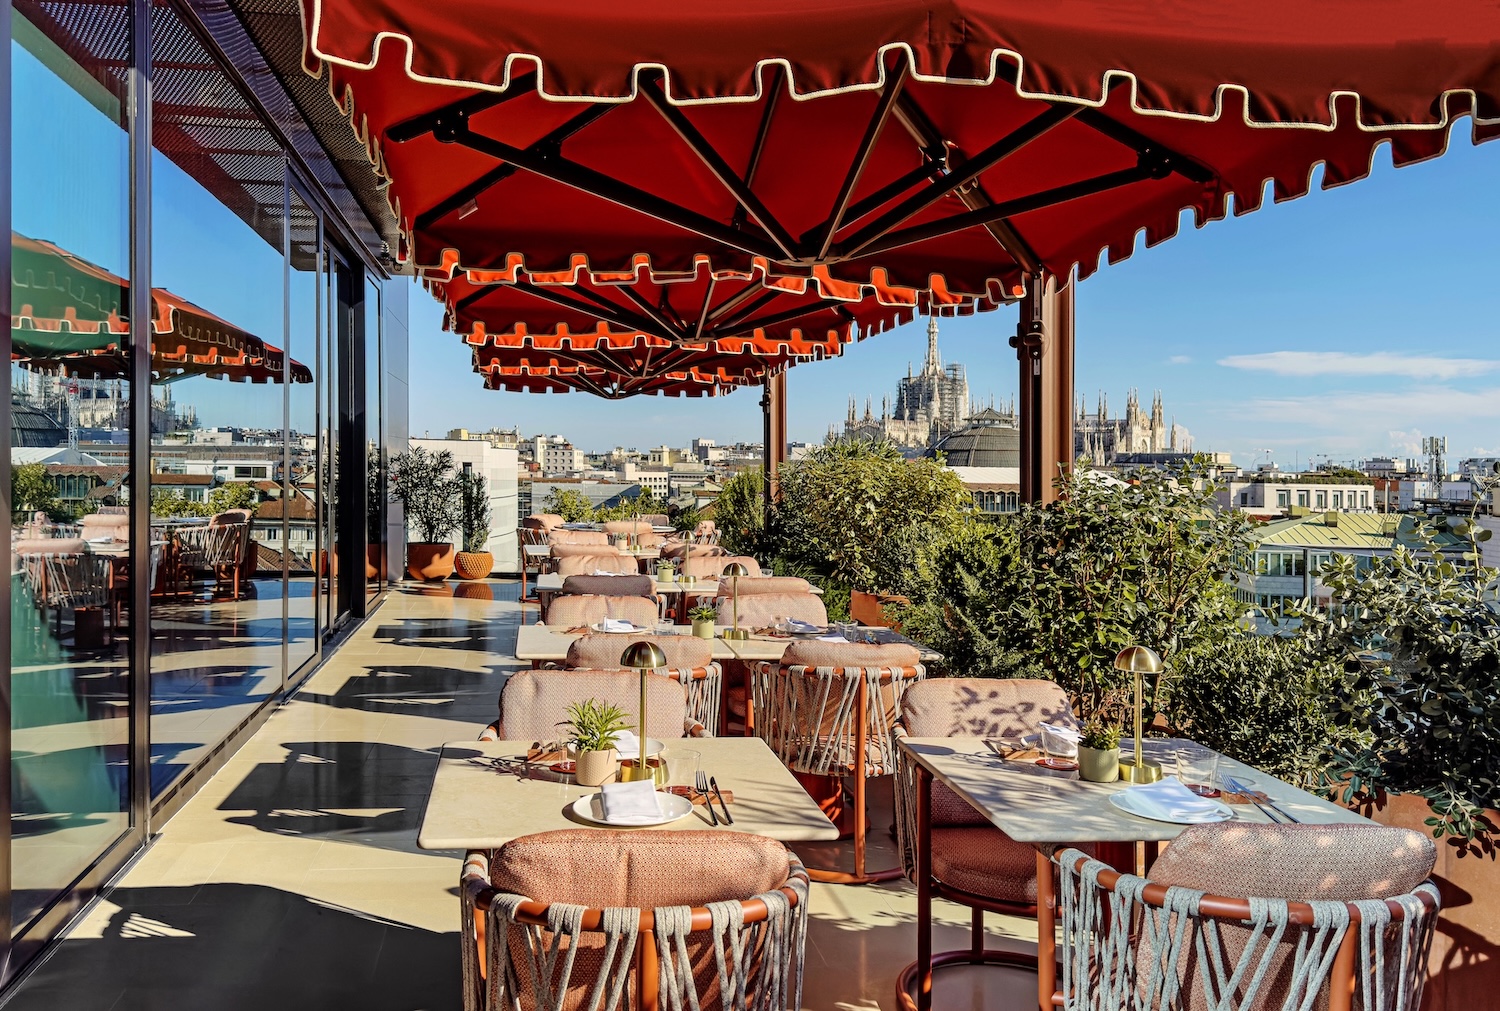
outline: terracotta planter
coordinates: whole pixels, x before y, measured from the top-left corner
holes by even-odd
[[[715,622],[712,620],[694,620],[692,623],[692,633],[695,637],[712,640],[715,636]]]
[[[457,553],[455,561],[455,569],[459,578],[465,580],[477,580],[487,578],[493,569],[494,561],[493,555],[488,552],[472,552],[462,551]]]
[[[618,767],[617,753],[613,748],[605,751],[591,751],[579,752],[576,757],[575,778],[579,786],[596,787],[614,781]]]
[[[1443,901],[1429,962],[1429,976],[1421,1004],[1423,1011],[1467,1011],[1490,1006],[1500,988],[1500,906],[1493,901],[1500,892],[1500,862],[1481,852],[1467,851],[1452,843],[1437,839],[1438,856],[1433,876]],[[1382,824],[1406,828],[1431,836],[1423,820],[1432,815],[1424,799],[1411,795],[1382,796],[1351,805],[1355,810]],[[1486,810],[1486,818],[1500,825],[1500,811]]]
[[[454,549],[451,543],[413,542],[407,546],[407,572],[414,580],[435,581],[447,579],[454,572]]]
[[[1079,778],[1086,781],[1101,783],[1112,783],[1119,779],[1120,770],[1119,766],[1120,748],[1096,749],[1079,745],[1077,759],[1079,766]]]
[[[868,627],[889,626],[899,631],[900,627],[899,623],[890,623],[884,614],[884,608],[889,605],[909,605],[909,599],[899,595],[874,593],[860,590],[852,590],[849,610],[851,620]]]
[[[460,582],[453,587],[453,597],[477,600],[494,600],[494,595],[489,584],[482,581]]]
[[[385,557],[383,545],[373,544],[367,545],[366,556],[365,579],[369,581],[383,578],[383,572]]]

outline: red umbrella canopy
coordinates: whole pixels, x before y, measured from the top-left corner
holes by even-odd
[[[807,277],[775,277],[762,259],[749,272],[711,271],[705,258],[698,258],[689,274],[671,276],[653,273],[644,257],[637,257],[632,271],[591,273],[580,263],[569,270],[544,274],[529,273],[513,262],[508,270],[460,272],[450,280],[428,282],[432,291],[448,308],[448,328],[465,335],[505,332],[538,335],[596,334],[608,331],[649,334],[664,342],[714,351],[732,337],[739,353],[792,358],[821,358],[839,354],[842,345],[910,320],[917,311],[951,315],[993,307],[989,302],[952,297],[943,290],[920,292],[883,283],[865,286],[836,281],[820,266]]]
[[[1024,6],[1007,0],[698,4],[588,0],[548,10],[510,0],[464,0],[429,6],[382,0],[304,0],[309,68],[328,67],[331,86],[367,139],[419,266],[555,271],[582,261],[593,272],[628,271],[643,253],[656,273],[686,272],[704,254],[716,269],[749,270],[762,259],[774,275],[805,276],[817,266],[839,281],[943,289],[957,296],[1011,297],[1024,274],[1090,272],[1101,257],[1127,256],[1142,229],[1149,244],[1174,235],[1183,209],[1199,223],[1258,207],[1268,179],[1278,200],[1301,195],[1321,162],[1325,187],[1367,175],[1376,146],[1387,142],[1398,165],[1441,153],[1454,118],[1472,113],[1476,141],[1500,134],[1500,6],[1481,0],[1430,6],[1387,0],[1181,2],[1168,7],[1088,0]]]

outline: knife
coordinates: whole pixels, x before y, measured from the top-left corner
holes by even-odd
[[[1289,823],[1300,823],[1298,819],[1283,810],[1268,798],[1264,803],[1255,800],[1254,791],[1250,790],[1247,785],[1232,777],[1225,776],[1224,780],[1235,792],[1245,795],[1273,822],[1277,821],[1270,812],[1274,812]]]
[[[709,780],[710,786],[714,794],[718,799],[720,804],[723,809],[726,821],[726,824],[733,824],[734,820],[731,815],[717,783],[716,778],[711,776]]]

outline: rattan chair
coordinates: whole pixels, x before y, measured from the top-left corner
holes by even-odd
[[[1280,825],[1224,823],[1189,827],[1155,861],[1144,878],[1119,872],[1073,848],[1053,854],[1061,928],[1062,1006],[1070,1008],[1163,1007],[1192,1011],[1224,1008],[1293,1010],[1315,1006],[1344,1011],[1356,1006],[1373,1011],[1416,1011],[1420,1004],[1440,895],[1429,879],[1437,855],[1432,839],[1414,831],[1368,824]],[[1050,991],[1052,982],[1044,977],[1039,993]],[[1048,916],[1040,929],[1052,933]]]
[[[731,578],[721,577],[717,588],[717,596],[728,597],[737,592],[742,597],[758,594],[812,594],[812,584],[803,578],[791,576],[764,575],[758,576],[740,577],[737,581]]]
[[[607,618],[630,621],[641,628],[653,628],[659,616],[658,605],[653,600],[637,596],[568,595],[555,597],[548,606],[545,616],[546,625],[562,629],[594,624]]]
[[[524,520],[522,525],[517,528],[517,537],[522,586],[518,600],[523,612],[523,623],[525,608],[529,605],[537,605],[540,611],[540,598],[532,580],[542,574],[550,563],[549,555],[536,556],[526,552],[527,547],[549,546],[545,529],[537,525],[526,525]],[[532,584],[528,590],[528,582]]]
[[[841,809],[844,778],[852,778],[853,872],[811,869],[815,881],[861,884],[901,877],[900,866],[870,873],[866,867],[866,779],[895,772],[894,730],[905,691],[926,675],[917,648],[904,644],[877,645],[812,641],[791,642],[779,663],[761,662],[752,667],[753,712],[750,718],[753,730],[800,779],[825,780],[809,791],[825,799],[825,811]]]
[[[773,593],[741,593],[738,598],[738,619],[740,627],[752,629],[769,626],[778,618],[792,618],[820,626],[827,625],[827,612],[821,597],[811,593]],[[716,598],[718,624],[732,624],[735,614],[734,597],[725,595]]]
[[[583,531],[555,529],[548,532],[548,542],[555,547],[566,545],[613,545],[613,539],[611,535],[603,531]]]
[[[637,726],[640,710],[640,680],[638,672],[628,670],[568,669],[519,670],[508,679],[499,698],[499,718],[482,733],[480,740],[499,739],[549,741],[565,736],[568,705],[590,699],[613,704],[626,714],[631,729]],[[661,740],[704,735],[706,728],[688,716],[685,688],[672,678],[652,674],[647,679],[647,735]],[[637,638],[617,636],[622,651]]]
[[[1028,844],[1015,841],[939,781],[931,784],[931,893],[971,908],[971,948],[934,954],[933,968],[957,964],[995,964],[1036,968],[1036,956],[984,948],[984,913],[988,911],[1025,916],[1037,915],[1036,850]],[[1065,693],[1054,681],[1035,679],[938,678],[917,684],[905,693],[896,737],[942,738],[951,736],[1004,738],[1039,732],[1041,721],[1077,725]],[[918,879],[918,770],[898,749],[896,759],[895,805],[898,840],[905,874],[916,883]],[[906,1004],[912,980],[921,967],[915,962],[899,975],[897,999]],[[919,923],[918,930],[930,930],[930,923]]]
[[[665,666],[655,671],[683,684],[686,690],[688,716],[712,731],[721,727],[722,668],[712,657],[713,646],[709,640],[683,635],[629,636],[628,642],[651,641],[662,650],[667,662]],[[624,669],[620,662],[623,651],[620,635],[611,634],[588,634],[574,640],[569,647],[565,664],[569,669]]]
[[[722,831],[708,847],[699,831],[636,832],[586,829],[559,831],[517,838],[494,853],[470,852],[460,882],[464,1011],[514,1011],[519,1008],[570,1011],[604,1008],[796,1011],[801,1005],[809,884],[800,862],[778,841],[747,834]]]

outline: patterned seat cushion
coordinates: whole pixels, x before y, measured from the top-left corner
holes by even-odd
[[[704,845],[704,834],[694,831],[661,831],[639,832],[582,829],[557,831],[518,838],[502,847],[491,867],[491,882],[496,888],[540,901],[578,904],[593,908],[618,907],[702,906],[710,902],[747,899],[785,885],[789,875],[789,855],[784,845],[767,837],[735,832],[714,833],[713,845]]]
[[[846,668],[911,668],[920,664],[920,652],[913,646],[903,643],[879,644],[845,643],[799,640],[789,644],[781,660],[782,667],[796,666]]]
[[[1365,824],[1314,825],[1310,824],[1274,825],[1223,823],[1190,827],[1166,848],[1147,873],[1150,880],[1229,897],[1262,897],[1304,901],[1321,900],[1351,901],[1368,898],[1385,898],[1409,893],[1433,872],[1437,851],[1431,838],[1412,830]]]
[[[818,625],[827,625],[827,614],[821,597],[810,593],[768,593],[739,597],[738,611],[740,626],[750,628],[757,628],[769,625],[778,618],[792,618]],[[733,598],[717,597],[718,624],[731,624],[735,611]]]
[[[666,657],[665,668],[676,669],[705,668],[712,662],[713,647],[711,641],[690,636],[669,635],[665,636],[625,636],[629,643],[648,641],[657,644]],[[567,666],[577,668],[612,669],[621,668],[620,658],[624,651],[621,636],[608,634],[588,634],[580,637],[570,644],[566,661]]]
[[[556,572],[564,578],[579,575],[592,575],[597,572],[621,575],[639,575],[639,566],[634,557],[613,552],[603,553],[595,553],[591,551],[583,554],[559,557],[557,561]],[[609,550],[602,547],[596,550],[604,552]]]
[[[651,599],[635,596],[568,595],[554,598],[545,615],[545,621],[549,626],[562,629],[593,624],[608,618],[628,620],[641,627],[653,627],[659,615],[657,604]]]
[[[1064,691],[1053,681],[1037,679],[938,678],[930,679],[912,687],[903,700],[903,726],[911,737],[977,736],[994,738],[1011,737],[1037,732],[1042,721],[1077,725]]]
[[[654,598],[654,582],[651,577],[641,574],[630,575],[626,574],[599,576],[591,574],[569,574],[565,576],[561,594],[594,594],[608,596],[637,596]]]
[[[633,728],[639,717],[640,680],[637,672],[621,670],[522,670],[512,675],[503,689],[501,699],[501,719],[504,737],[513,740],[558,740],[567,738],[567,728],[559,725],[566,720],[569,704],[591,699],[612,704],[624,711]],[[684,686],[670,678],[653,674],[647,676],[647,733],[652,737],[667,739],[683,737],[686,714],[686,696]]]
[[[742,597],[761,593],[806,594],[812,592],[811,584],[798,576],[741,576],[737,584],[737,591]],[[721,577],[717,591],[719,596],[732,596],[736,591],[736,581],[728,577]],[[726,566],[733,559],[725,559]]]
[[[1037,901],[1036,849],[1028,844],[1017,842],[995,827],[958,827],[934,828],[932,851],[934,877],[946,885],[993,899],[1030,905]]]
[[[691,556],[684,559],[680,567],[681,574],[695,577],[699,580],[717,580],[729,564],[737,562],[745,566],[751,577],[759,577],[761,571],[758,562],[749,556],[732,556],[722,553],[709,555],[706,548],[699,547],[694,549]],[[708,592],[714,592],[711,583]]]
[[[614,541],[608,533],[599,531],[552,530],[549,534],[549,541],[554,547],[565,545],[611,545]]]

